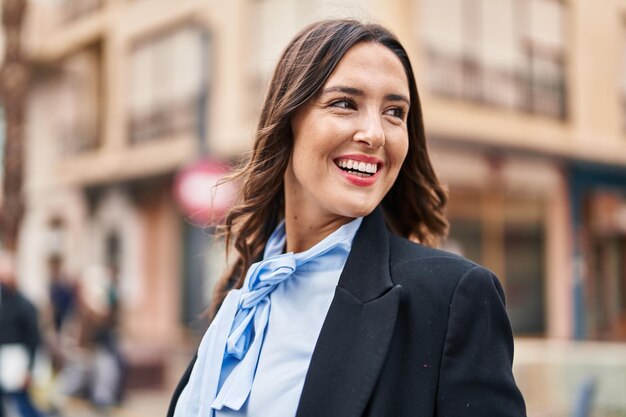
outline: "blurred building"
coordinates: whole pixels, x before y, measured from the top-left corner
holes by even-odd
[[[173,200],[173,185],[176,172],[204,156],[228,160],[250,149],[257,116],[276,57],[294,33],[310,21],[329,16],[347,16],[379,21],[393,28],[410,51],[418,79],[427,132],[436,169],[449,188],[451,232],[446,247],[492,268],[503,281],[513,328],[518,339],[518,375],[531,395],[529,408],[544,406],[559,394],[559,405],[570,398],[527,382],[540,377],[562,387],[567,375],[541,366],[547,359],[595,356],[564,346],[550,350],[558,341],[579,340],[626,341],[626,33],[624,1],[562,0],[231,0],[31,0],[25,42],[33,68],[28,110],[26,196],[27,212],[21,235],[22,271],[33,296],[44,297],[47,258],[61,254],[69,272],[77,277],[90,265],[119,265],[125,302],[124,328],[129,343],[162,353],[181,345],[207,303],[210,290],[223,266],[222,248],[210,235],[188,223]],[[606,357],[624,357],[623,345],[606,345]],[[626,408],[623,397],[606,395],[609,406]],[[626,376],[611,383],[613,389],[626,388]],[[626,375],[624,360],[610,363]]]
[[[498,273],[508,289],[511,319],[517,334],[565,338],[625,340],[626,313],[624,223],[626,167],[622,88],[623,80],[623,23],[619,22],[620,7],[596,9],[592,2],[544,0],[517,1],[423,0],[419,11],[421,19],[419,44],[423,81],[431,93],[424,97],[426,118],[441,167],[440,171],[450,184],[451,200],[452,239],[460,243],[470,258],[481,260]]]

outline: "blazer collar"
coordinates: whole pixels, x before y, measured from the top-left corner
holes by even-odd
[[[377,209],[364,219],[354,239],[351,250],[342,273],[332,302],[313,353],[305,381],[296,417],[357,417],[362,415],[384,362],[395,325],[400,297],[401,286],[394,286],[389,273],[389,232],[386,228],[381,208]]]
[[[347,260],[339,281],[338,286],[346,290],[361,302],[366,303],[381,296],[393,286],[389,270],[389,235],[381,208],[376,208],[371,214],[364,218],[362,224],[354,238],[350,255]]]

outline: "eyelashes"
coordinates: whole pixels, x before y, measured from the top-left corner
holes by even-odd
[[[342,98],[334,100],[329,103],[329,107],[334,107],[334,108],[350,110],[355,110],[358,108],[355,100],[347,96],[342,97]],[[392,106],[384,111],[383,114],[388,115],[401,120],[404,121],[407,111],[403,106]]]
[[[355,109],[357,108],[356,104],[354,100],[348,97],[343,97],[343,98],[336,100],[332,101],[330,104],[331,107],[333,107],[345,109]]]
[[[386,111],[385,113],[391,113],[391,115],[400,119],[404,121],[405,119],[406,112],[404,108],[400,107],[393,107]]]

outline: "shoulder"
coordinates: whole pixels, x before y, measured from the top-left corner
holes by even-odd
[[[458,287],[466,284],[477,289],[489,287],[494,288],[501,294],[501,288],[495,275],[486,268],[458,255],[412,242],[406,239],[392,234],[390,238],[390,271],[393,282],[407,288],[429,289],[441,294],[446,293],[451,297]]]
[[[401,272],[405,271],[414,274],[419,273],[429,275],[439,275],[444,272],[446,277],[452,277],[465,274],[468,271],[474,268],[482,268],[477,264],[467,259],[452,253],[422,245],[392,234],[390,237],[390,268],[392,272]]]

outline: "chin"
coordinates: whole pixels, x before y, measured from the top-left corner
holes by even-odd
[[[373,204],[361,204],[357,205],[351,204],[347,204],[344,209],[342,214],[346,217],[355,218],[360,217],[364,217],[372,213],[377,206],[377,204]]]

